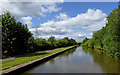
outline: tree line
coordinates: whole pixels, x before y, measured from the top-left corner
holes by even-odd
[[[1,17],[0,20],[1,20],[0,25],[2,28],[2,58],[4,58],[14,56],[19,54],[28,53],[32,52],[45,50],[49,49],[53,49],[56,48],[70,46],[75,45],[78,43],[73,39],[72,38],[70,39],[67,37],[66,37],[62,39],[56,40],[55,37],[52,36],[47,40],[43,38],[34,38],[32,33],[31,33],[27,27],[27,25],[26,24],[22,24],[20,21],[16,20],[14,16],[10,16],[12,15],[8,12],[7,12],[1,15],[0,16]]]
[[[120,4],[117,9],[113,10],[112,12],[107,18],[108,23],[107,23],[105,27],[104,27],[100,30],[99,30],[96,32],[94,32],[93,37],[91,39],[85,38],[82,43],[82,46],[93,48],[102,49],[100,50],[105,50],[107,55],[115,58],[120,58]]]

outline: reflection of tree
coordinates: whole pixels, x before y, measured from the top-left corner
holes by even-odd
[[[71,49],[59,55],[59,57],[64,57],[64,56],[68,56],[69,54],[73,54],[73,52],[75,52],[76,48]],[[50,64],[54,64],[55,62],[54,58],[52,58],[49,60]],[[41,64],[41,65],[44,65],[46,62]],[[48,61],[47,62],[48,62]]]
[[[50,64],[54,64],[55,63],[54,58],[53,58],[49,60]]]
[[[73,54],[74,51],[75,53],[76,48],[72,48],[74,49],[71,49],[67,51],[62,54],[59,55],[59,57],[62,57],[70,55],[68,54]]]
[[[111,58],[105,55],[105,53],[104,53],[99,50],[94,50],[96,49],[92,50],[94,49],[84,48],[83,46],[83,50],[84,50],[89,53],[89,54],[93,56],[93,61],[97,64],[99,64],[104,72],[109,73],[116,73],[120,72],[119,66],[120,64],[120,60],[117,60],[113,58]]]

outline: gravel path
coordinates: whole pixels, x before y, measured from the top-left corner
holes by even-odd
[[[40,53],[44,53],[46,51],[40,51],[38,52],[33,53],[29,53],[22,55],[20,55],[16,56],[3,59],[0,59],[0,62],[4,61],[13,60],[14,59],[23,57],[35,54]]]
[[[0,62],[4,61],[13,60],[14,59],[23,57],[36,54],[41,53],[47,52],[48,51],[52,51],[50,50],[46,50],[44,51],[40,51],[32,53],[28,53],[23,55],[20,55],[8,58],[2,59],[0,59]],[[60,48],[55,48],[58,49]],[[53,50],[54,50],[54,49],[53,48]]]

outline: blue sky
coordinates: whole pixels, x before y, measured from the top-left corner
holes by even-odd
[[[66,2],[58,4],[58,8],[59,7],[63,8],[59,11],[57,12],[48,13],[46,17],[42,17],[38,19],[37,17],[37,19],[35,18],[31,21],[34,22],[33,27],[34,25],[34,24],[39,25],[41,23],[48,22],[46,21],[51,20],[55,18],[55,15],[57,15],[61,12],[65,13],[69,16],[71,17],[75,17],[77,14],[81,13],[85,13],[89,8],[92,9],[100,9],[101,10],[108,15],[113,11],[111,10],[115,10],[113,9],[117,8],[118,4],[117,2]]]
[[[6,2],[8,3],[4,3],[0,4],[1,6],[2,4],[3,9],[0,9],[1,11],[0,13],[3,13],[3,11],[8,10],[10,11],[12,15],[13,15],[20,21],[25,24],[28,24],[29,30],[35,35],[36,30],[38,33],[37,37],[40,37],[48,39],[51,36],[55,36],[57,40],[65,37],[73,38],[77,40],[77,41],[81,41],[86,37],[90,38],[92,37],[92,33],[100,29],[105,26],[106,22],[107,24],[106,18],[116,7],[117,9],[118,3],[116,2],[52,2],[47,3],[43,2],[11,2]],[[37,26],[39,28],[35,29],[37,28],[33,28]]]

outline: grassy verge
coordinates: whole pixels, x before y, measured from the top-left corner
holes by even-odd
[[[6,61],[2,61],[4,62],[0,63],[0,70],[4,70],[15,66],[21,64],[23,64],[36,59],[41,58],[42,58],[51,54],[64,50],[74,47],[72,46],[69,47],[61,48],[49,51],[42,53],[40,53],[29,56],[18,58],[12,60]]]

